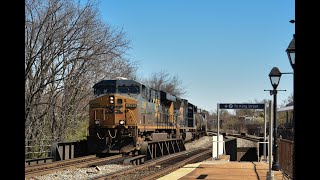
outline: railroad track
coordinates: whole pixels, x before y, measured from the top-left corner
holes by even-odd
[[[111,179],[115,180],[126,179],[155,179],[178,169],[189,163],[199,162],[211,158],[212,148],[201,148],[203,149],[190,150],[168,155],[147,161],[143,164],[130,169],[127,169],[122,171],[114,172],[102,175],[93,179],[97,180],[107,180]]]
[[[180,153],[171,154],[149,160],[144,159],[143,162],[131,162],[132,159],[138,159],[142,155],[132,157],[128,156],[124,157],[121,155],[104,158],[98,158],[95,156],[89,156],[61,161],[54,162],[50,163],[26,166],[25,169],[25,179],[33,179],[32,177],[40,176],[41,175],[52,174],[57,171],[61,171],[69,169],[73,172],[75,171],[78,172],[75,168],[88,167],[94,167],[99,168],[93,171],[89,170],[89,174],[84,174],[84,176],[88,175],[92,179],[122,179],[144,179],[147,175],[147,179],[150,179],[150,177],[160,177],[185,165],[185,164],[202,161],[207,159],[211,157],[212,150],[211,148],[212,144],[205,146],[197,149],[198,150],[191,150],[179,152]],[[105,169],[103,165],[110,165],[114,164],[121,165],[114,168],[117,169],[121,166],[124,168],[119,168],[119,170],[113,171],[115,170],[108,171],[110,170]],[[82,171],[76,174],[77,178],[81,177]],[[133,164],[134,166],[125,167],[130,164]],[[208,151],[202,154],[203,151]],[[103,168],[97,167],[98,165]]]
[[[121,155],[117,155],[103,158],[99,158],[94,155],[89,155],[91,156],[86,156],[67,160],[48,163],[35,165],[32,165],[25,167],[25,179],[29,178],[42,175],[49,174],[53,172],[62,170],[70,168],[77,168],[95,166],[102,165],[110,163],[114,163],[121,162],[121,164],[123,160],[127,158],[128,157],[124,157]]]
[[[237,134],[228,134],[228,136],[237,137],[235,138],[240,138],[252,141],[259,142],[263,140],[263,137],[257,137],[249,136],[245,136]]]

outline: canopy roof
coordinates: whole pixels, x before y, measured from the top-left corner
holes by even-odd
[[[293,102],[293,101],[289,103],[284,107],[280,108],[276,111],[279,112],[292,111],[294,107]]]

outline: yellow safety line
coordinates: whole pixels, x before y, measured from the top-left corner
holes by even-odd
[[[181,168],[167,175],[157,179],[158,180],[170,180],[177,179],[181,178],[185,176],[197,168],[201,163],[196,163],[192,164],[188,164]]]

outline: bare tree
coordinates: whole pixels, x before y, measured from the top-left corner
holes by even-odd
[[[94,1],[88,1],[83,5],[79,2],[71,0],[27,0],[25,3],[25,136],[26,140],[34,139],[52,136],[56,139],[62,140],[69,134],[76,130],[78,126],[81,122],[86,121],[87,114],[87,104],[92,95],[91,88],[96,81],[106,78],[112,78],[118,76],[134,77],[137,69],[135,62],[126,59],[124,55],[130,47],[130,41],[126,39],[124,32],[107,24],[102,22],[100,16],[97,5]]]
[[[183,87],[182,82],[178,75],[174,75],[174,76],[171,75],[167,72],[163,70],[159,71],[161,72],[153,73],[151,76],[145,80],[144,81],[145,84],[152,88],[156,90],[160,90],[165,91],[173,95],[180,96],[181,96],[187,93],[186,92]]]

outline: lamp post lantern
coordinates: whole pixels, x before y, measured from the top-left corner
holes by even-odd
[[[293,38],[290,43],[287,49],[286,50],[290,63],[294,71],[295,63],[295,35],[293,35]]]
[[[280,171],[280,165],[278,161],[278,152],[277,135],[277,131],[276,118],[277,112],[276,114],[277,108],[277,87],[280,81],[281,75],[282,75],[278,68],[274,66],[269,74],[269,76],[271,83],[272,87],[273,85],[273,89],[272,93],[274,97],[273,110],[274,114],[273,112],[273,157],[272,170]]]

